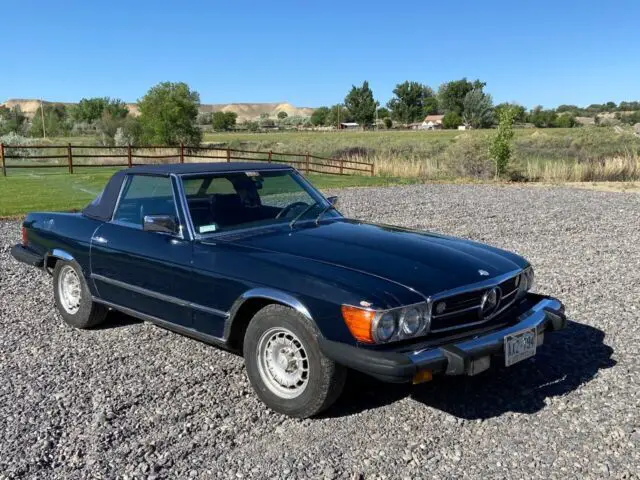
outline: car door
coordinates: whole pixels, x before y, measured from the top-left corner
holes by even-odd
[[[91,276],[101,299],[115,306],[122,307],[187,328],[191,328],[191,309],[185,298],[185,293],[188,289],[189,273],[192,251],[191,241],[184,237],[182,229],[176,234],[143,230],[143,219],[145,215],[169,215],[179,219],[174,190],[175,186],[172,177],[136,174],[128,176],[124,183],[112,220],[104,224],[95,231],[91,240]]]

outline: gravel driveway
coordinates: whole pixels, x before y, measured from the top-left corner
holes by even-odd
[[[486,242],[527,256],[536,267],[537,291],[552,293],[565,301],[571,321],[569,328],[548,338],[538,356],[509,369],[497,368],[476,377],[439,379],[418,387],[386,385],[356,374],[349,377],[347,390],[335,406],[318,419],[299,421],[268,411],[254,395],[247,380],[241,358],[122,315],[112,313],[105,327],[91,331],[77,331],[65,326],[54,311],[50,277],[11,260],[8,247],[19,239],[18,222],[0,224],[0,478],[147,478],[497,478],[638,478],[640,459],[640,195],[557,188],[434,185],[341,190],[341,210],[356,218],[433,230]]]

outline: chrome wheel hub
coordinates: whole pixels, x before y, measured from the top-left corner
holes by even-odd
[[[75,270],[71,266],[67,265],[61,269],[58,279],[58,290],[60,302],[66,312],[73,315],[79,310],[81,301],[81,283]]]
[[[290,331],[281,327],[268,329],[259,339],[257,350],[259,372],[263,381],[271,391],[280,397],[290,399],[299,396],[305,389],[308,382],[309,364],[306,352],[300,340]]]

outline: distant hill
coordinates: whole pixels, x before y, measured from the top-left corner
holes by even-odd
[[[267,114],[271,117],[276,117],[280,111],[284,111],[290,116],[310,116],[314,109],[309,107],[297,107],[289,103],[242,103],[220,104],[200,104],[200,112],[214,112],[218,111],[231,112],[235,112],[238,116],[238,121],[253,120],[257,119],[263,114]],[[24,114],[29,117],[33,117],[40,105],[40,100],[34,99],[10,99],[1,104],[6,107],[11,108],[15,106],[19,106]],[[139,112],[136,104],[127,104],[131,115],[137,116]],[[64,102],[55,102],[43,101],[44,104],[55,103],[62,103]],[[72,103],[64,103],[66,105],[72,105]]]

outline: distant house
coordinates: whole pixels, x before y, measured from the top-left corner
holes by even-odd
[[[351,130],[357,129],[361,126],[358,123],[354,122],[342,122],[344,123],[340,123],[340,129]]]
[[[427,115],[421,125],[421,129],[430,130],[439,129],[443,128],[442,122],[444,115]]]

